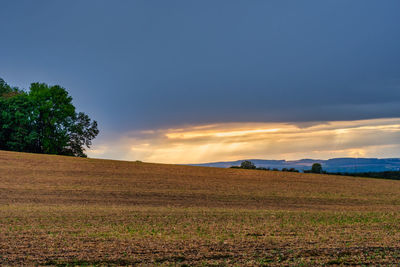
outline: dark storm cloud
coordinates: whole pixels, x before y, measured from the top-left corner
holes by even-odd
[[[162,1],[15,1],[1,1],[0,30],[0,76],[12,84],[27,87],[30,82],[41,81],[64,86],[69,90],[79,108],[98,120],[103,129],[118,131],[218,122],[303,122],[400,117],[400,1],[281,1]]]

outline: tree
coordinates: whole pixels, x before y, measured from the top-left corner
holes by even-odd
[[[315,163],[312,165],[311,172],[312,173],[321,173],[323,172],[322,167],[323,166],[319,163]]]
[[[37,108],[36,113],[36,131],[38,135],[35,146],[35,152],[39,153],[54,154],[64,154],[65,147],[68,145],[69,137],[69,131],[73,124],[74,119],[76,115],[75,108],[72,104],[72,98],[68,95],[67,91],[59,86],[49,86],[43,83],[32,83],[30,89],[29,96]]]
[[[22,91],[17,88],[8,86],[1,78],[0,81],[0,149],[39,153],[66,155],[86,157],[85,151],[85,147],[89,148],[93,140],[98,134],[97,122],[92,120],[85,114],[81,112],[77,113],[72,102],[72,98],[65,89],[59,86],[49,86],[43,83],[32,83],[28,93]]]
[[[35,106],[27,94],[17,94],[12,97],[4,98],[0,98],[0,149],[16,151],[21,151],[32,152],[34,143],[38,136],[35,130],[35,123],[34,119],[35,115]]]
[[[247,161],[248,160],[241,162],[241,163],[240,167],[244,169],[256,169],[256,167],[251,161]]]
[[[66,149],[66,153],[72,155],[83,157],[87,157],[84,153],[84,146],[90,147],[92,143],[91,141],[98,135],[99,131],[97,127],[97,122],[90,120],[89,116],[81,112],[79,112],[77,116],[74,118],[74,122],[69,133],[70,138]]]

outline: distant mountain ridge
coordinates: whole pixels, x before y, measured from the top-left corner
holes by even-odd
[[[309,159],[305,159],[289,161],[283,160],[273,160],[251,159],[247,159],[234,161],[206,163],[202,164],[188,164],[194,166],[202,166],[226,168],[233,166],[239,166],[242,161],[248,160],[254,163],[257,167],[274,168],[280,169],[285,168],[295,168],[301,171],[310,169],[313,163],[320,163],[325,171],[332,172],[347,172],[351,173],[362,172],[370,172],[393,171],[400,171],[400,158],[381,158],[383,159],[375,158],[333,158],[327,160]]]

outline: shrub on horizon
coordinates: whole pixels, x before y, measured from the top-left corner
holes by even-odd
[[[246,161],[248,160],[244,161],[243,161],[240,166],[241,168],[246,169],[256,169],[256,166],[250,161]]]

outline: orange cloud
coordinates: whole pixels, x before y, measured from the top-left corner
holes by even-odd
[[[398,157],[400,149],[400,118],[384,119],[349,121],[338,121],[326,122],[305,127],[301,127],[294,124],[282,123],[226,123],[206,125],[198,125],[167,129],[155,129],[127,134],[114,141],[101,143],[88,152],[89,156],[130,160],[141,160],[151,162],[174,163],[198,163],[216,161],[225,161],[249,158],[278,159],[318,158],[322,159],[336,157]]]

